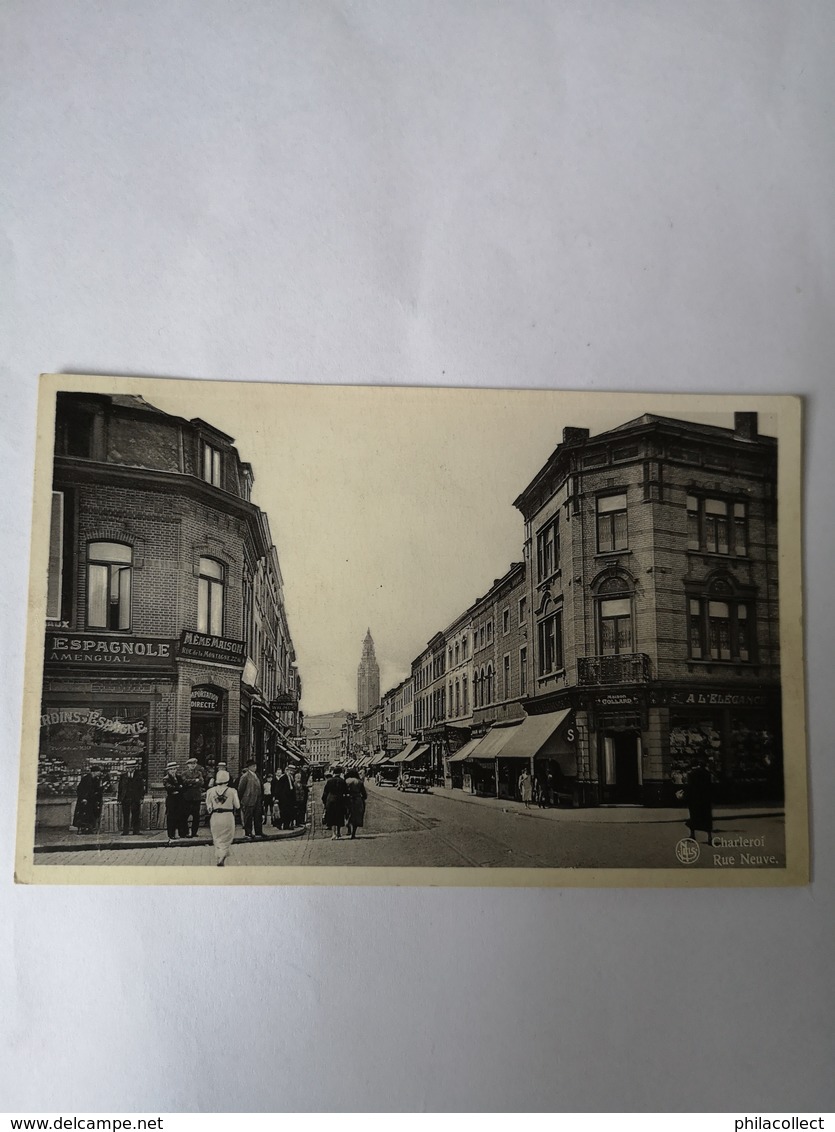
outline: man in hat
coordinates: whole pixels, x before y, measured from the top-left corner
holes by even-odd
[[[237,791],[241,806],[241,812],[245,835],[250,840],[262,837],[262,821],[263,789],[262,784],[257,774],[257,765],[255,760],[249,760],[238,783]]]
[[[295,784],[288,763],[276,779],[273,792],[276,798],[279,812],[279,827],[286,830],[293,828],[295,820],[296,806]]]
[[[184,811],[183,796],[185,785],[182,777],[178,771],[178,764],[173,760],[167,764],[165,774],[163,778],[163,786],[166,796],[166,818],[167,834],[169,841],[174,840],[178,833],[182,838],[187,835],[186,821]]]
[[[145,792],[145,784],[141,764],[135,760],[128,764],[119,777],[117,798],[122,810],[122,836],[130,834],[139,835],[141,827],[141,807]]]
[[[197,835],[199,826],[201,805],[203,794],[204,776],[196,758],[192,757],[188,760],[186,768],[182,775],[183,783],[183,827],[186,831],[181,835],[194,839]]]

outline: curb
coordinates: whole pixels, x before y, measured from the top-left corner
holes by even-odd
[[[92,843],[86,842],[75,845],[71,842],[34,846],[34,853],[46,853],[92,851],[108,851],[115,850],[122,851],[164,848],[175,849],[202,846],[212,846],[212,838],[199,837],[192,839],[178,839],[170,842],[166,839],[127,842],[122,840],[111,842]],[[283,831],[273,834],[265,834],[259,840],[263,843],[298,838],[309,832],[309,823],[296,829]],[[251,844],[245,836],[233,838],[233,844]]]

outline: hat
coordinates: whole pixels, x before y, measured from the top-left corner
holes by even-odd
[[[166,769],[170,769],[175,768],[176,770],[177,765],[178,765],[176,761],[173,761],[166,764]]]
[[[256,766],[257,764],[257,760],[253,759],[251,759],[247,761],[246,765],[249,766]]]
[[[198,760],[194,757],[190,757],[187,761],[189,763],[194,763],[196,764]]]
[[[230,781],[230,777],[228,771],[224,769],[219,769],[215,779],[215,785],[219,786],[224,785]]]

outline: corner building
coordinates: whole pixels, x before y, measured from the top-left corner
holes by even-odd
[[[783,798],[780,696],[776,483],[777,441],[758,432],[757,413],[736,413],[734,429],[645,415],[592,438],[587,429],[565,428],[560,446],[514,503],[524,516],[528,622],[533,660],[524,707],[529,716],[571,709],[577,756],[562,759],[564,786],[579,804],[669,804],[696,757],[708,756],[721,801]]]
[[[262,773],[288,758],[288,738],[298,732],[300,683],[283,603],[282,581],[265,514],[250,499],[253,469],[241,461],[230,437],[204,421],[176,418],[133,396],[58,393],[57,406],[38,800],[56,802],[73,794],[80,775],[93,764],[102,770],[108,795],[128,759],[140,758],[149,794],[160,786],[166,762],[195,756],[208,771],[221,760],[237,775],[244,755],[256,757]]]

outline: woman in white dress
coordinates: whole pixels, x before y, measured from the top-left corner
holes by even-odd
[[[235,813],[240,810],[240,803],[237,792],[229,784],[229,774],[227,770],[220,768],[217,773],[214,784],[206,793],[206,805],[212,837],[216,855],[216,863],[218,867],[223,867],[229,854],[235,831]]]

